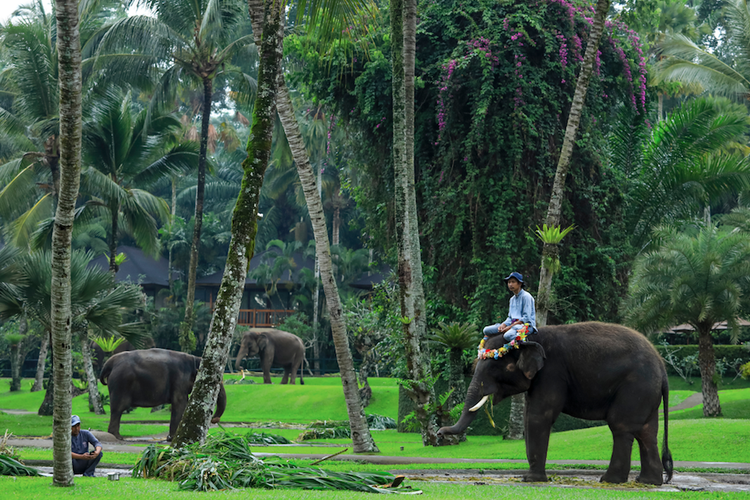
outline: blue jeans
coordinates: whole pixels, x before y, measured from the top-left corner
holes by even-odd
[[[101,460],[104,452],[100,452],[98,456],[93,460],[72,459],[73,469],[74,474],[82,474],[88,477],[94,477],[94,474],[96,467]]]

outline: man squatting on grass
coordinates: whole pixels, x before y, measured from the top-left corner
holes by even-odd
[[[74,474],[82,474],[87,477],[94,477],[95,470],[103,455],[101,444],[92,433],[86,430],[81,430],[81,420],[77,415],[73,415],[71,421],[71,451],[73,468]],[[89,443],[96,448],[94,451],[89,451]]]

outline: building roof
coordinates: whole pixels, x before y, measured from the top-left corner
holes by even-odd
[[[691,332],[695,331],[692,325],[686,324],[682,324],[674,327],[668,330],[668,333],[680,333]],[[714,324],[712,330],[726,330],[730,328],[726,320],[725,321]],[[739,318],[738,321],[740,327],[745,327],[750,326],[750,321],[743,319]]]
[[[168,261],[163,258],[156,259],[146,254],[140,249],[136,247],[124,246],[118,247],[118,253],[125,253],[126,259],[119,267],[116,277],[116,282],[127,281],[144,285],[160,286],[169,287],[169,268]],[[105,270],[109,269],[109,262],[106,255],[100,255],[91,261],[89,266],[97,266]]]

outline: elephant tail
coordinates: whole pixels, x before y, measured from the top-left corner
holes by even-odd
[[[663,376],[662,391],[663,405],[664,409],[663,413],[664,417],[664,433],[662,451],[662,462],[664,470],[666,473],[666,479],[665,483],[669,483],[672,479],[673,473],[673,460],[671,452],[668,447],[668,428],[669,396],[669,387],[666,372]]]
[[[301,364],[300,362],[300,385],[304,385],[304,371],[305,363],[307,363],[307,361],[306,357],[303,356],[303,360]]]
[[[111,359],[107,361],[102,369],[99,379],[102,384],[106,386],[107,384],[108,377],[112,371],[113,363],[110,363]]]

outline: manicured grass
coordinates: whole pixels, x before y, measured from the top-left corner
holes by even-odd
[[[747,421],[726,419],[708,420],[703,419],[670,422],[670,434],[669,445],[675,461],[750,462],[750,437]],[[434,448],[422,446],[419,433],[398,433],[393,430],[372,433],[383,456],[492,459],[526,459],[524,441],[509,441],[487,436],[468,436],[467,441],[456,446]],[[607,426],[551,434],[548,460],[609,460],[612,452],[612,436]],[[269,453],[326,453],[297,447],[291,448],[269,447],[257,450]],[[335,443],[352,448],[350,440],[325,440],[326,443]],[[639,460],[638,446],[633,446],[633,460]],[[660,429],[659,444],[663,438]]]
[[[669,404],[670,408],[672,408],[680,403],[685,400],[692,395],[695,394],[695,391],[685,390],[670,390],[669,397]]]
[[[51,486],[51,478],[22,478],[0,477],[0,488],[8,498],[22,498],[26,500],[57,498],[149,498],[149,500],[194,499],[218,498],[225,499],[245,499],[249,496],[255,500],[360,500],[377,498],[371,494],[365,493],[298,490],[239,490],[203,493],[179,491],[176,483],[161,481],[123,478],[116,483],[99,478],[88,479],[76,475],[74,488],[58,488]],[[441,484],[407,480],[406,484],[424,492],[424,497],[433,500],[455,500],[459,498],[470,498],[474,500],[495,500],[499,497],[507,497],[516,500],[537,500],[541,498],[553,500],[626,500],[645,499],[664,500],[671,499],[690,500],[715,499],[738,500],[747,498],[747,493],[663,492],[643,490],[635,491],[561,488],[460,484]]]
[[[736,419],[750,419],[750,389],[745,389],[723,390],[719,391],[719,397],[722,409],[723,418]],[[691,408],[682,410],[670,414],[670,418],[677,420],[686,419],[699,419],[703,417],[703,404]]]

